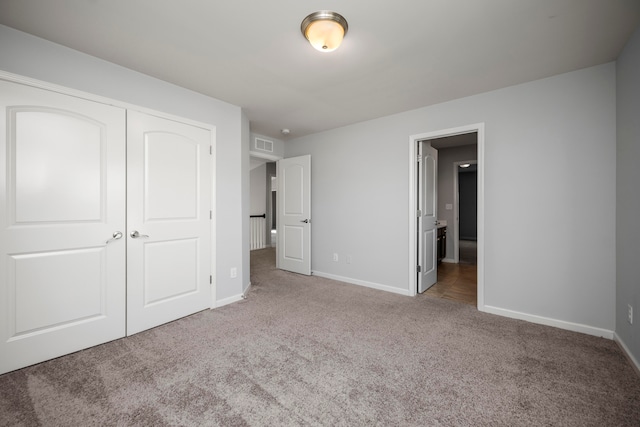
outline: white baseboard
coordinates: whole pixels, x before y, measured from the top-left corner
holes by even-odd
[[[240,301],[244,299],[244,294],[245,293],[241,294],[230,297],[220,300],[216,301],[215,307],[213,308],[219,308],[224,306],[230,304]]]
[[[582,333],[614,340],[614,331],[603,329],[581,324],[565,321],[509,310],[485,305],[482,311],[489,313],[511,318],[528,321],[534,323]]]
[[[247,286],[243,289],[242,298],[245,299],[246,299],[247,294],[249,291],[252,285],[250,281]]]
[[[409,292],[405,289],[401,289],[380,284],[341,276],[336,275],[322,272],[318,271],[312,271],[312,275],[325,278],[343,282],[357,285],[379,290],[385,291],[402,295],[409,296]]]
[[[440,261],[442,262],[447,263],[455,263],[455,259],[451,258],[444,258]]]
[[[636,373],[640,376],[640,364],[636,358],[633,355],[627,346],[617,333],[614,334],[614,339],[616,342],[620,347],[635,369]]]

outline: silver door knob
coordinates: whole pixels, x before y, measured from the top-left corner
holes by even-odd
[[[141,234],[136,230],[134,230],[134,231],[130,233],[131,238],[141,238],[148,237],[150,236]]]
[[[310,223],[310,219],[304,219],[306,220],[302,220],[299,222],[306,223]]]
[[[111,238],[105,242],[107,244],[111,242],[112,241],[120,239],[123,235],[123,233],[119,231],[117,231],[113,233],[112,238]]]

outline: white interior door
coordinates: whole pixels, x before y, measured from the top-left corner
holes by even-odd
[[[419,263],[418,270],[418,292],[422,293],[437,282],[437,150],[431,146],[428,142],[420,141],[418,145],[418,218],[418,257]]]
[[[277,164],[278,189],[277,194],[278,203],[277,214],[277,268],[307,275],[311,275],[311,159],[310,155],[297,157],[279,160]]]
[[[129,110],[127,114],[127,223],[127,334],[130,335],[210,307],[211,303],[211,165],[210,149],[212,141],[211,131],[183,123]]]
[[[125,336],[125,238],[118,239],[125,231],[125,111],[119,108],[0,80],[0,374]]]

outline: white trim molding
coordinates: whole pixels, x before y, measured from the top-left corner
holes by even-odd
[[[614,331],[599,328],[577,323],[559,320],[531,314],[490,306],[484,306],[484,311],[488,313],[525,321],[542,325],[554,327],[575,332],[583,333],[589,335],[610,339],[614,339]]]
[[[618,334],[614,332],[614,340],[619,346],[625,355],[629,360],[637,373],[640,377],[640,363],[633,355],[627,346]]]
[[[257,151],[250,151],[250,157],[253,157],[271,161],[276,161],[282,159],[282,157],[274,154],[270,154]]]
[[[312,275],[320,277],[338,281],[361,286],[374,289],[398,294],[406,296],[410,296],[406,289],[397,288],[386,285],[351,278],[318,271],[312,271]]]
[[[245,299],[247,298],[247,295],[252,285],[250,281],[247,286],[243,289],[242,298]]]
[[[215,307],[213,308],[218,308],[237,302],[241,301],[246,298],[244,298],[244,293],[236,295],[226,298],[217,301]]]

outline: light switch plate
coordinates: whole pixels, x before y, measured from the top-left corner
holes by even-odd
[[[447,210],[451,210],[453,209],[453,205],[451,204],[445,204],[445,209]]]

